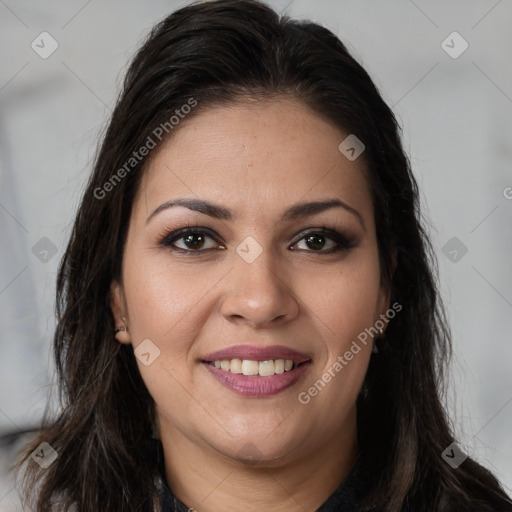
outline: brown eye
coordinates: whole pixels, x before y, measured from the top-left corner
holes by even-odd
[[[316,235],[310,235],[306,237],[304,239],[309,248],[313,249],[314,250],[319,250],[323,249],[326,243],[327,238],[322,235],[318,235],[314,234]]]
[[[197,249],[201,249],[205,242],[205,236],[202,234],[198,233],[194,233],[181,237],[181,238],[186,246],[188,246],[186,248],[197,250]]]
[[[196,229],[186,229],[184,230],[179,230],[168,235],[160,242],[161,245],[173,250],[180,252],[197,253],[216,248],[225,248],[219,245],[213,237],[202,230]]]
[[[159,244],[173,251],[191,254],[196,254],[213,249],[226,249],[226,247],[217,242],[216,238],[205,230],[201,228],[188,228],[175,231],[166,236]],[[354,241],[349,239],[335,230],[327,228],[323,228],[318,230],[308,233],[292,245],[301,251],[323,253],[333,253],[342,250],[348,250],[356,245]],[[301,247],[296,247],[300,244],[304,245]]]
[[[345,249],[349,249],[355,246],[356,244],[340,233],[334,230],[327,228],[321,228],[323,229],[308,233],[295,243],[294,246],[298,246],[298,244],[302,243],[303,247],[298,247],[299,250],[305,250],[308,252],[331,253]]]

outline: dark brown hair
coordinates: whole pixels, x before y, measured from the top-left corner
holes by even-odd
[[[24,504],[33,503],[38,512],[65,511],[74,503],[79,512],[136,512],[149,504],[155,492],[155,463],[144,454],[143,443],[153,435],[154,402],[139,374],[132,346],[118,343],[113,336],[115,326],[108,302],[111,280],[120,277],[123,249],[134,196],[149,158],[126,165],[138,149],[191,98],[198,103],[179,126],[208,107],[239,101],[244,98],[263,99],[291,95],[340,128],[364,141],[368,177],[373,199],[382,277],[391,287],[391,303],[398,302],[404,307],[386,329],[387,349],[372,357],[358,404],[358,432],[361,464],[371,486],[359,510],[427,512],[512,510],[512,503],[491,473],[470,458],[453,470],[440,455],[455,439],[442,403],[443,374],[451,354],[450,334],[437,286],[437,263],[421,219],[417,185],[401,143],[398,123],[369,76],[335,35],[317,24],[281,17],[265,4],[249,0],[219,0],[189,5],[171,14],[156,26],[133,59],[95,161],[58,274],[56,311],[58,320],[53,346],[62,408],[53,416],[46,410],[42,429],[18,462],[17,471],[26,465],[24,476]],[[29,455],[42,442],[47,442],[58,452],[58,459],[46,469],[41,469]],[[397,258],[396,272],[391,273],[393,250]]]

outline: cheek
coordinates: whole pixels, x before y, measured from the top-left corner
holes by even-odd
[[[299,293],[311,312],[313,320],[317,319],[321,320],[320,325],[325,336],[326,347],[331,356],[342,354],[356,337],[367,328],[372,326],[378,316],[377,310],[380,288],[380,277],[378,257],[374,251],[362,250],[349,259],[336,269],[328,272],[319,272],[304,278]]]
[[[201,310],[200,305],[201,300],[209,288],[207,276],[201,275],[190,266],[190,270],[170,264],[170,258],[164,254],[155,254],[147,256],[142,253],[140,258],[126,258],[125,288],[128,299],[129,312],[134,321],[134,329],[137,336],[147,337],[154,336],[159,339],[177,338],[172,333],[178,332],[191,324],[190,318]]]
[[[317,325],[316,331],[322,333],[322,342],[321,353],[315,373],[301,390],[302,394],[298,397],[301,404],[306,400],[310,400],[319,415],[328,414],[325,424],[326,430],[342,423],[353,406],[361,389],[371,356],[372,338],[366,334],[364,330],[374,325],[380,288],[380,276],[377,257],[370,251],[361,254],[341,269],[322,276],[317,275],[316,286],[306,296],[312,319]]]
[[[183,386],[190,387],[193,376],[190,371],[195,352],[191,350],[203,324],[207,321],[206,300],[205,295],[212,286],[208,281],[209,277],[193,271],[176,270],[176,265],[171,265],[168,255],[159,253],[145,256],[141,250],[138,257],[127,255],[124,276],[125,291],[127,298],[132,343],[135,349],[144,340],[149,339],[160,351],[158,357],[147,367],[137,358],[137,363],[142,377],[152,396],[158,404],[170,403],[185,407],[186,401],[182,403],[183,395]]]
[[[209,287],[207,281],[195,272],[176,270],[176,266],[172,266],[166,254],[144,254],[141,250],[137,256],[128,255],[125,262],[124,285],[127,298],[132,343],[135,349],[144,340],[149,339],[159,349],[159,354],[150,365],[145,365],[137,358],[137,363],[142,379],[159,408],[164,411],[175,410],[186,411],[190,410],[189,395],[182,390],[191,388],[193,376],[190,371],[192,346],[206,317],[202,300]],[[201,400],[201,390],[196,390],[195,398]],[[193,418],[197,411],[191,410],[187,413]]]

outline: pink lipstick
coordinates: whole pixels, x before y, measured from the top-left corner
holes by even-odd
[[[311,358],[307,355],[285,346],[277,345],[267,347],[244,345],[237,345],[211,353],[203,357],[201,361],[206,370],[219,382],[236,393],[246,396],[261,397],[275,395],[296,383],[312,363]]]

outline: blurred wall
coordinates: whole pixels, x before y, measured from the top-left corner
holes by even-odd
[[[492,0],[429,1],[275,0],[268,4],[294,17],[309,18],[333,29],[368,71],[403,125],[405,145],[422,191],[423,207],[440,265],[442,291],[452,325],[455,355],[449,407],[466,451],[496,472],[510,493],[512,488],[512,332],[510,320],[512,316],[512,69],[510,65],[512,3]],[[26,0],[0,0],[0,432],[15,431],[37,424],[46,402],[53,375],[50,342],[54,326],[53,311],[56,270],[66,244],[78,199],[91,167],[96,141],[115,101],[127,62],[150,28],[165,15],[187,2],[156,0],[144,1],[51,0],[40,4]],[[15,510],[16,496],[8,473],[0,481],[0,510]]]

